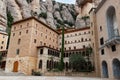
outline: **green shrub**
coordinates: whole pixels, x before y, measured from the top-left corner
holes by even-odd
[[[26,3],[30,3],[34,0],[25,0],[28,2]]]
[[[64,24],[61,20],[57,19],[57,23],[61,24],[62,26]]]
[[[54,69],[51,71],[56,72],[60,72],[60,70],[58,69]]]
[[[58,8],[56,8],[55,11],[59,11],[60,13],[60,9]]]
[[[72,26],[75,25],[71,22],[67,22],[69,21],[65,20],[64,23],[70,25],[68,26]]]
[[[58,24],[56,24],[58,30],[59,29],[60,29],[61,26]]]
[[[38,71],[39,72],[33,71],[32,70],[32,75],[35,76],[41,76],[42,74]]]
[[[56,3],[57,2],[53,0],[52,2],[54,6]]]
[[[39,15],[39,17],[41,17],[45,19],[47,18],[47,13],[43,12],[42,11]]]

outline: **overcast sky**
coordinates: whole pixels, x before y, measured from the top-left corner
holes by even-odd
[[[77,0],[55,0],[58,2],[67,3],[71,4],[75,4],[75,1]]]
[[[77,0],[56,0],[54,1],[65,3],[71,4],[75,4],[75,1]],[[44,1],[46,0],[42,0]]]

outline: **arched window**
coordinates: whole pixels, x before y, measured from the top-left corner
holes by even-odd
[[[108,62],[104,61],[102,63],[102,77],[107,78],[108,78],[108,68],[107,63]]]
[[[119,78],[120,80],[120,61],[117,59],[113,59],[112,65],[113,67],[113,74],[115,78]]]
[[[39,63],[39,69],[42,69],[42,60],[40,60]]]
[[[106,14],[107,22],[108,36],[110,38],[111,38],[118,35],[119,34],[118,31],[117,27],[118,28],[116,17],[116,12],[114,7],[112,6],[110,6],[107,11]]]

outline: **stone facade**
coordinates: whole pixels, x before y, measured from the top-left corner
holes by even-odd
[[[35,18],[33,17],[31,17],[29,18],[15,22],[12,27],[11,34],[10,43],[9,47],[8,52],[6,63],[6,67],[5,71],[8,72],[21,72],[28,75],[31,75],[32,71],[39,71],[43,73],[44,74],[49,71],[49,70],[54,69],[58,66],[59,59],[60,57],[61,39],[61,31],[58,31],[54,30],[45,24],[41,22]],[[65,72],[67,71],[71,71],[69,68],[69,60],[70,54],[75,53],[80,53],[86,57],[85,48],[88,47],[92,47],[91,38],[91,34],[90,27],[86,27],[88,28],[76,29],[69,29],[65,30],[65,51],[64,58],[65,68]],[[90,58],[91,63],[94,65],[96,65],[93,60],[94,54],[92,54]],[[91,74],[96,74],[94,70]]]
[[[27,18],[27,19],[19,21],[15,23],[14,24],[12,27],[11,34],[10,43],[8,51],[7,59],[6,70],[8,72],[14,71],[13,68],[13,63],[17,61],[19,66],[20,66],[17,71],[23,72],[23,73],[27,74],[31,74],[32,69],[33,70],[36,70],[37,62],[37,56],[38,58],[37,51],[38,53],[37,48],[39,46],[48,46],[55,49],[58,49],[58,43],[57,45],[58,40],[57,42],[58,33],[46,25],[35,18]],[[27,66],[23,68],[19,68],[21,67],[23,67],[21,66]],[[29,68],[27,67],[29,64]],[[20,64],[23,63],[23,65]],[[25,64],[24,62],[25,60]]]
[[[2,31],[0,31],[0,51],[2,51],[6,50],[7,46],[8,36],[6,32]]]
[[[120,44],[120,35],[119,33],[120,29],[119,25],[120,27],[120,13],[119,15],[120,11],[120,7],[119,6],[120,0],[102,0],[102,1],[98,7],[95,12],[97,25],[98,40],[99,48],[98,47],[100,59],[100,64],[101,76],[107,78],[120,78],[120,58],[119,54],[120,55],[119,51],[120,47],[119,42]]]

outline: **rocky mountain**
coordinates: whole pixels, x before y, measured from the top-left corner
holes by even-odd
[[[9,11],[11,15],[14,19],[14,21],[16,21],[32,16],[34,16],[43,22],[47,24],[53,28],[55,29],[60,27],[63,23],[68,27],[72,27],[75,24],[76,16],[75,6],[72,4],[66,4],[57,2],[53,0],[48,0],[44,1],[40,0],[0,0],[0,26],[7,25],[7,14]]]

